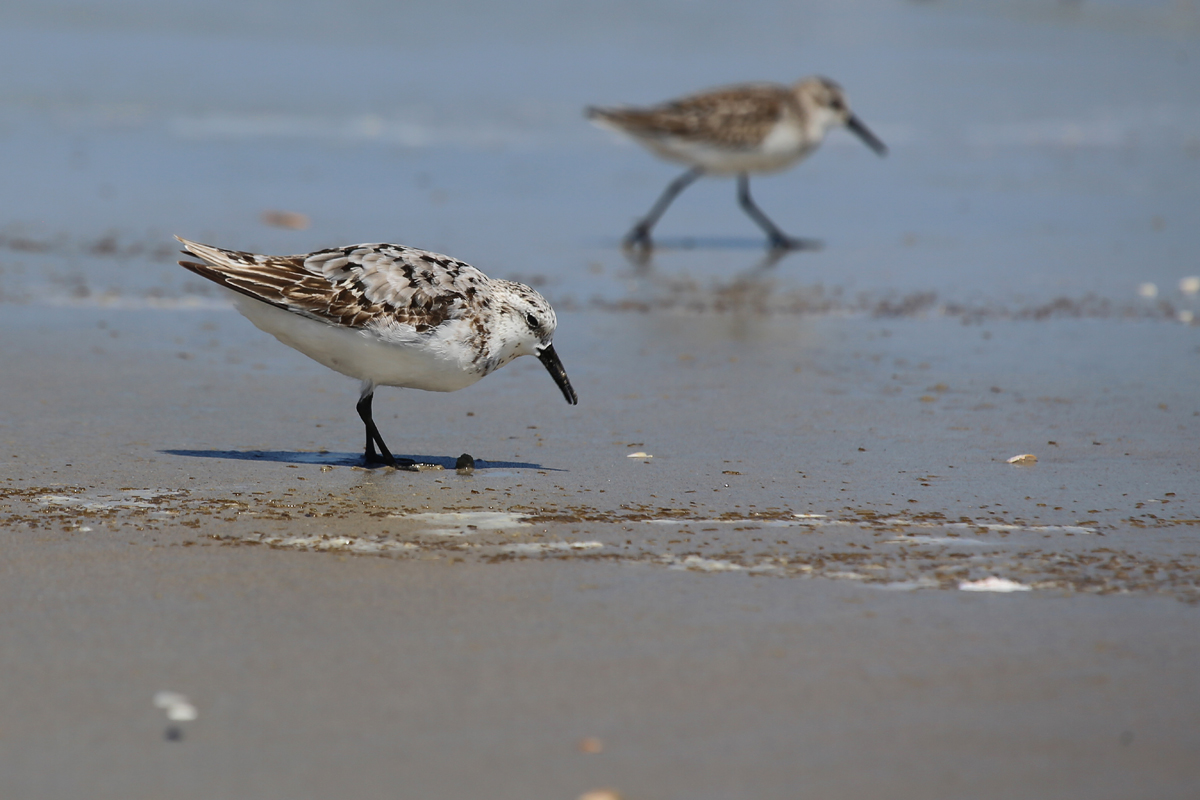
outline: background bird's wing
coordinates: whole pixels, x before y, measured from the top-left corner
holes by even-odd
[[[789,94],[785,88],[769,84],[737,86],[701,93],[649,108],[593,109],[592,115],[634,136],[650,138],[667,136],[714,143],[729,147],[748,147],[758,144],[785,112]]]

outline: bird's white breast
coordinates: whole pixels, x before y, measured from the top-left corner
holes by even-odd
[[[808,155],[821,140],[814,140],[795,118],[785,117],[775,124],[761,141],[753,146],[735,148],[715,142],[669,136],[641,139],[643,143],[664,158],[702,167],[709,174],[766,173],[782,170]]]
[[[258,328],[327,367],[348,376],[382,385],[446,392],[458,390],[476,382],[486,374],[475,366],[472,350],[463,343],[465,338],[454,334],[465,333],[465,321],[445,324],[430,334],[419,334],[407,327],[388,330],[386,338],[373,330],[340,327],[284,310],[237,293],[235,300],[236,308]]]

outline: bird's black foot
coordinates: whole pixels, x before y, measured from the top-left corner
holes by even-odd
[[[384,467],[391,467],[398,470],[411,471],[419,471],[414,460],[405,458],[397,459],[393,457],[389,454],[385,455],[381,455],[374,452],[368,452],[364,454],[364,465],[369,468]]]
[[[641,251],[648,251],[653,249],[653,244],[650,235],[650,229],[642,225],[637,225],[626,235],[622,242],[623,248],[628,251],[640,250]]]
[[[823,244],[822,240],[795,237],[791,237],[781,234],[774,234],[768,238],[768,249],[775,251],[793,251],[804,250],[815,251],[823,249]]]

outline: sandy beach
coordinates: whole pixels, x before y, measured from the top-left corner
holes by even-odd
[[[288,14],[271,4],[77,6],[56,2],[0,8],[0,152],[9,166],[0,224],[0,778],[2,798],[576,798],[605,789],[626,800],[752,798],[1192,798],[1200,784],[1200,400],[1200,127],[1200,12],[1191,4],[1086,3],[995,11],[969,4],[745,5],[652,6],[636,26],[621,2],[561,12],[533,1],[499,12],[428,4],[401,11],[364,2]],[[555,345],[581,401],[570,407],[538,361],[524,358],[451,395],[380,388],[374,415],[393,452],[422,463],[420,472],[362,468],[356,385],[255,330],[217,291],[177,266],[173,234],[254,252],[295,253],[354,242],[390,240],[439,251],[540,289],[559,313]],[[663,219],[652,259],[630,259],[618,239],[676,171],[582,120],[585,104],[646,103],[733,80],[790,80],[815,71],[833,75],[892,153],[883,161],[842,131],[793,172],[755,182],[755,199],[792,233],[823,239],[824,249],[768,259],[728,180],[701,180]],[[69,53],[41,70],[18,69],[43,52]],[[475,457],[473,473],[453,469],[460,453]]]

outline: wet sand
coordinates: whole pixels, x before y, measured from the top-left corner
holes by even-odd
[[[349,787],[362,796],[569,796],[610,784],[635,797],[793,797],[796,785],[839,796],[1013,795],[1036,787],[1043,796],[1184,796],[1195,781],[1197,515],[1189,410],[1161,372],[1178,357],[1151,323],[1042,323],[964,328],[959,322],[771,319],[747,342],[704,335],[722,320],[679,319],[658,339],[630,328],[659,324],[646,315],[564,314],[561,347],[585,405],[568,408],[538,363],[518,364],[454,396],[382,391],[376,406],[395,448],[441,468],[414,473],[353,467],[359,430],[351,416],[354,386],[261,337],[229,336],[249,324],[229,310],[188,314],[182,343],[154,341],[163,314],[146,314],[146,327],[100,323],[107,312],[75,313],[65,332],[27,320],[31,346],[5,353],[4,373],[29,376],[4,385],[5,650],[0,658],[11,687],[5,726],[4,795],[326,796]],[[1078,343],[1055,376],[1021,358],[1044,335]],[[163,688],[187,693],[200,716],[172,726],[149,700]],[[962,339],[936,363],[918,362],[928,337]],[[1029,591],[975,593],[959,589],[995,576]],[[1084,356],[1101,342],[1114,371],[1095,373]],[[1113,429],[1114,407],[1144,407],[1138,421]],[[460,449],[479,459],[472,476],[451,469]],[[1006,456],[1036,451],[1036,465],[1008,465]],[[1151,347],[1166,353],[1152,364],[1137,357]],[[622,366],[641,352],[636,375]]]
[[[1083,5],[999,16],[966,5],[881,5],[864,18],[833,5],[803,39],[893,151],[886,162],[846,136],[791,173],[755,183],[755,198],[790,233],[825,239],[826,249],[767,262],[728,182],[703,181],[687,191],[660,227],[664,247],[647,264],[629,260],[615,245],[674,171],[583,124],[584,103],[646,102],[735,78],[792,79],[796,35],[781,33],[775,10],[752,4],[736,19],[703,3],[683,28],[662,9],[625,39],[620,5],[592,18],[593,26],[558,23],[535,3],[465,23],[451,10],[416,8],[403,21],[352,3],[346,18],[285,17],[233,3],[198,30],[181,6],[144,7],[137,18],[54,16],[39,6],[0,10],[5,60],[52,46],[89,69],[23,76],[0,98],[0,153],[12,165],[0,219],[0,797],[573,797],[611,786],[629,800],[755,797],[1191,798],[1200,784],[1200,251],[1194,122],[1200,107],[1188,60],[1200,57],[1196,27],[1155,8]],[[374,406],[382,434],[395,452],[425,464],[420,473],[363,468],[355,386],[252,328],[209,288],[175,266],[172,233],[239,248],[284,253],[387,238],[464,257],[490,274],[535,284],[559,310],[556,343],[581,404],[568,407],[539,363],[522,358],[479,384],[451,395],[380,389]],[[408,58],[442,52],[427,40],[396,54],[376,23],[355,58],[325,35],[354,19],[453,27],[463,39],[437,80],[404,70]],[[568,34],[548,72],[525,46],[557,25]],[[185,693],[196,719],[169,719],[154,694]],[[333,47],[320,67],[293,46]],[[477,460],[472,474],[452,468],[461,452]]]

